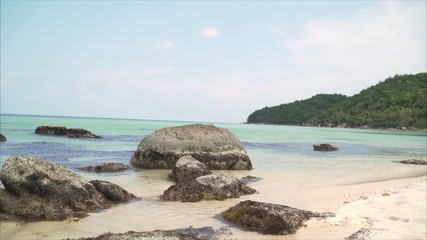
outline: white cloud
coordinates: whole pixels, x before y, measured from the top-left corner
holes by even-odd
[[[92,69],[87,72],[85,78],[87,78],[90,82],[104,86],[114,90],[127,91],[134,89],[139,90],[144,89],[144,90],[161,87],[164,77],[170,74],[175,71],[175,68],[167,66],[161,67],[148,67],[141,69],[117,68],[109,68],[101,67]]]
[[[173,48],[174,47],[174,43],[171,41],[167,41],[163,43],[157,43],[154,45],[154,49],[155,49],[160,52],[168,51],[169,50]]]
[[[292,38],[285,40],[282,46],[290,51],[294,60],[301,65],[351,71],[361,74],[386,74],[393,75],[397,73],[413,73],[424,70],[426,65],[426,18],[426,9],[422,2],[412,2],[408,4],[399,2],[382,2],[376,8],[368,9],[359,12],[352,17],[343,19],[331,18],[314,19],[306,24],[301,31]]]
[[[214,27],[205,27],[201,30],[200,34],[204,37],[211,38],[218,38],[220,36],[220,32],[218,28]]]
[[[57,96],[59,95],[59,91],[56,85],[55,85],[51,83],[44,82],[43,84],[42,82],[42,89],[48,93],[49,94],[53,94],[51,95]]]

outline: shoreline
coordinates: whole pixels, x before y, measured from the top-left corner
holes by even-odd
[[[406,132],[417,133],[427,133],[427,129],[420,129],[413,127],[390,128],[374,128],[366,126],[356,127],[340,126],[318,126],[307,124],[300,124],[296,125],[288,124],[284,124],[264,123],[252,123],[244,122],[241,124],[254,125],[258,125],[285,126],[301,127],[320,128],[341,129],[346,129],[367,130],[373,130],[394,131]]]
[[[164,175],[168,172],[164,170],[157,171],[149,170],[142,173],[132,173],[128,175],[117,175],[113,176],[101,175],[96,176],[119,184],[143,199],[126,204],[121,204],[111,209],[91,214],[87,218],[77,219],[71,219],[59,222],[41,222],[21,224],[14,222],[1,222],[1,239],[49,239],[92,237],[100,235],[106,232],[119,233],[130,231],[139,231],[167,230],[192,227],[198,228],[205,227],[212,227],[216,229],[226,228],[231,235],[218,236],[223,239],[345,239],[361,229],[366,229],[365,234],[370,234],[376,238],[388,233],[377,229],[389,229],[393,226],[395,236],[387,235],[387,238],[402,238],[405,231],[400,225],[394,226],[390,222],[403,223],[417,229],[426,222],[425,208],[426,184],[426,176],[404,178],[348,185],[320,186],[315,186],[314,182],[306,184],[278,181],[274,179],[263,179],[248,184],[261,193],[243,196],[238,199],[230,199],[223,201],[204,201],[195,203],[165,202],[159,199],[159,194],[171,184]],[[307,227],[299,229],[296,234],[275,236],[246,231],[224,221],[220,216],[222,212],[241,201],[250,200],[275,203],[312,211],[337,213],[336,217],[321,220],[313,219],[307,222]],[[395,213],[396,209],[389,203],[403,197],[411,201],[411,205],[406,207],[405,213]],[[392,219],[375,219],[376,216],[369,215],[369,211],[374,212],[380,208],[384,216],[390,215]],[[413,209],[423,210],[417,221],[408,216],[401,216],[406,213],[413,213]],[[142,177],[152,179],[143,186],[135,184]],[[426,231],[418,233],[411,238],[420,239],[426,239]],[[251,171],[241,171],[239,175],[246,175]],[[377,220],[382,220],[376,225],[371,225]],[[369,235],[364,238],[369,239]]]

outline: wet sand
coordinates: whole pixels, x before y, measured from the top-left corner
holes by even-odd
[[[86,218],[54,222],[41,222],[24,224],[9,222],[1,222],[1,239],[59,239],[97,236],[105,232],[150,231],[158,229],[167,230],[179,228],[211,226],[216,229],[228,228],[228,234],[224,234],[220,239],[343,239],[361,229],[368,229],[364,237],[368,239],[426,239],[426,168],[421,166],[411,167],[401,175],[390,175],[388,180],[381,177],[377,179],[372,176],[363,179],[356,176],[349,178],[328,178],[325,174],[319,175],[301,172],[295,172],[284,175],[282,172],[269,170],[235,171],[229,172],[239,178],[249,175],[259,177],[248,185],[258,190],[258,194],[242,196],[238,199],[230,199],[223,201],[205,201],[194,203],[168,202],[162,201],[160,197],[164,190],[173,184],[168,178],[169,170],[150,170],[130,171],[125,174],[83,174],[85,178],[105,180],[117,183],[142,199],[96,213],[92,213]],[[320,220],[314,219],[309,221],[306,228],[301,228],[296,234],[284,236],[263,235],[256,233],[242,230],[223,220],[219,214],[240,201],[249,200],[270,202],[313,211],[331,211],[337,213],[336,217]]]

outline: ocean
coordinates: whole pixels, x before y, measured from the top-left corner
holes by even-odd
[[[218,215],[225,209],[234,205],[239,199],[193,203],[165,202],[161,200],[161,195],[172,183],[167,176],[170,170],[131,170],[119,173],[89,173],[78,170],[79,167],[114,162],[129,164],[130,158],[140,142],[147,134],[161,128],[196,123],[193,122],[91,118],[44,116],[11,115],[1,114],[0,131],[8,140],[0,144],[0,158],[1,166],[10,156],[23,155],[36,156],[63,164],[90,180],[94,179],[107,180],[118,184],[138,196],[141,200],[118,206],[76,221],[44,222],[23,224],[1,223],[1,239],[53,239],[73,237],[95,236],[105,232],[147,231],[158,229],[168,229],[211,226],[218,228],[225,227],[230,228]],[[243,177],[249,175],[257,177],[250,186],[258,190],[259,194],[243,196],[240,200],[251,199],[304,208],[311,207],[327,210],[325,206],[314,204],[310,198],[304,197],[307,189],[351,185],[395,179],[426,176],[426,166],[400,164],[398,161],[412,158],[427,159],[427,138],[425,132],[357,129],[325,128],[270,125],[235,124],[227,123],[205,123],[228,129],[238,137],[246,149],[252,162],[254,169],[250,171],[227,171],[237,177]],[[78,139],[59,136],[47,136],[34,134],[36,127],[50,124],[63,125],[70,128],[84,128],[102,137],[98,139]],[[328,143],[338,147],[339,151],[329,152],[318,152],[313,150],[313,144]],[[261,238],[257,234],[244,232],[231,227],[230,238],[241,236]]]

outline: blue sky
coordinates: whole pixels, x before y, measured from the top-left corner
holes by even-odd
[[[224,122],[244,122],[249,114],[257,109],[308,98],[318,93],[337,93],[352,95],[395,74],[410,74],[426,71],[426,1],[5,1],[1,0],[1,113],[127,118]]]

